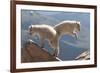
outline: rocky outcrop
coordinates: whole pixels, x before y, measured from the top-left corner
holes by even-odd
[[[21,61],[22,63],[33,62],[40,62],[53,61],[58,61],[61,59],[57,58],[54,57],[42,48],[40,47],[35,43],[31,41],[28,41],[28,42],[24,44],[23,48],[21,48]]]
[[[75,58],[75,60],[89,60],[90,59],[90,55],[89,51],[86,51],[80,54],[80,55]]]

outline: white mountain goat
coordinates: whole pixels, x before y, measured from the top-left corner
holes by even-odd
[[[73,36],[77,37],[75,38],[78,39],[78,33],[80,30],[80,22],[78,21],[62,21],[62,22],[58,24],[53,28],[56,30],[58,38],[59,37],[63,36],[61,35],[66,35],[67,34]]]
[[[42,24],[40,25],[30,25],[28,31],[29,29],[29,34],[33,36],[36,35],[38,35],[41,40],[41,46],[43,49],[44,45],[45,42],[43,41],[47,40],[48,41],[50,46],[54,49],[54,54],[52,55],[57,56],[58,52],[58,45],[56,36],[56,32],[53,27],[52,27],[48,25]]]

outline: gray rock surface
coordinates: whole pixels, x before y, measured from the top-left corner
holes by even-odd
[[[75,58],[75,60],[89,60],[90,59],[90,55],[89,51],[84,51],[84,52],[80,54],[80,55]]]

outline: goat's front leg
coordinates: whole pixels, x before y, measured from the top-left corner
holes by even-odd
[[[59,53],[59,44],[58,40],[54,40],[53,42],[52,40],[52,44],[51,42],[53,49],[54,47],[54,52],[53,56],[56,57],[58,57]]]
[[[73,33],[77,41],[78,37],[78,34],[77,33]]]
[[[72,33],[76,39],[77,40],[78,39],[78,35],[76,30],[74,28],[74,31]]]

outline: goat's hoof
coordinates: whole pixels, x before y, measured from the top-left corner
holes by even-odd
[[[55,54],[51,55],[54,57],[59,57]]]

